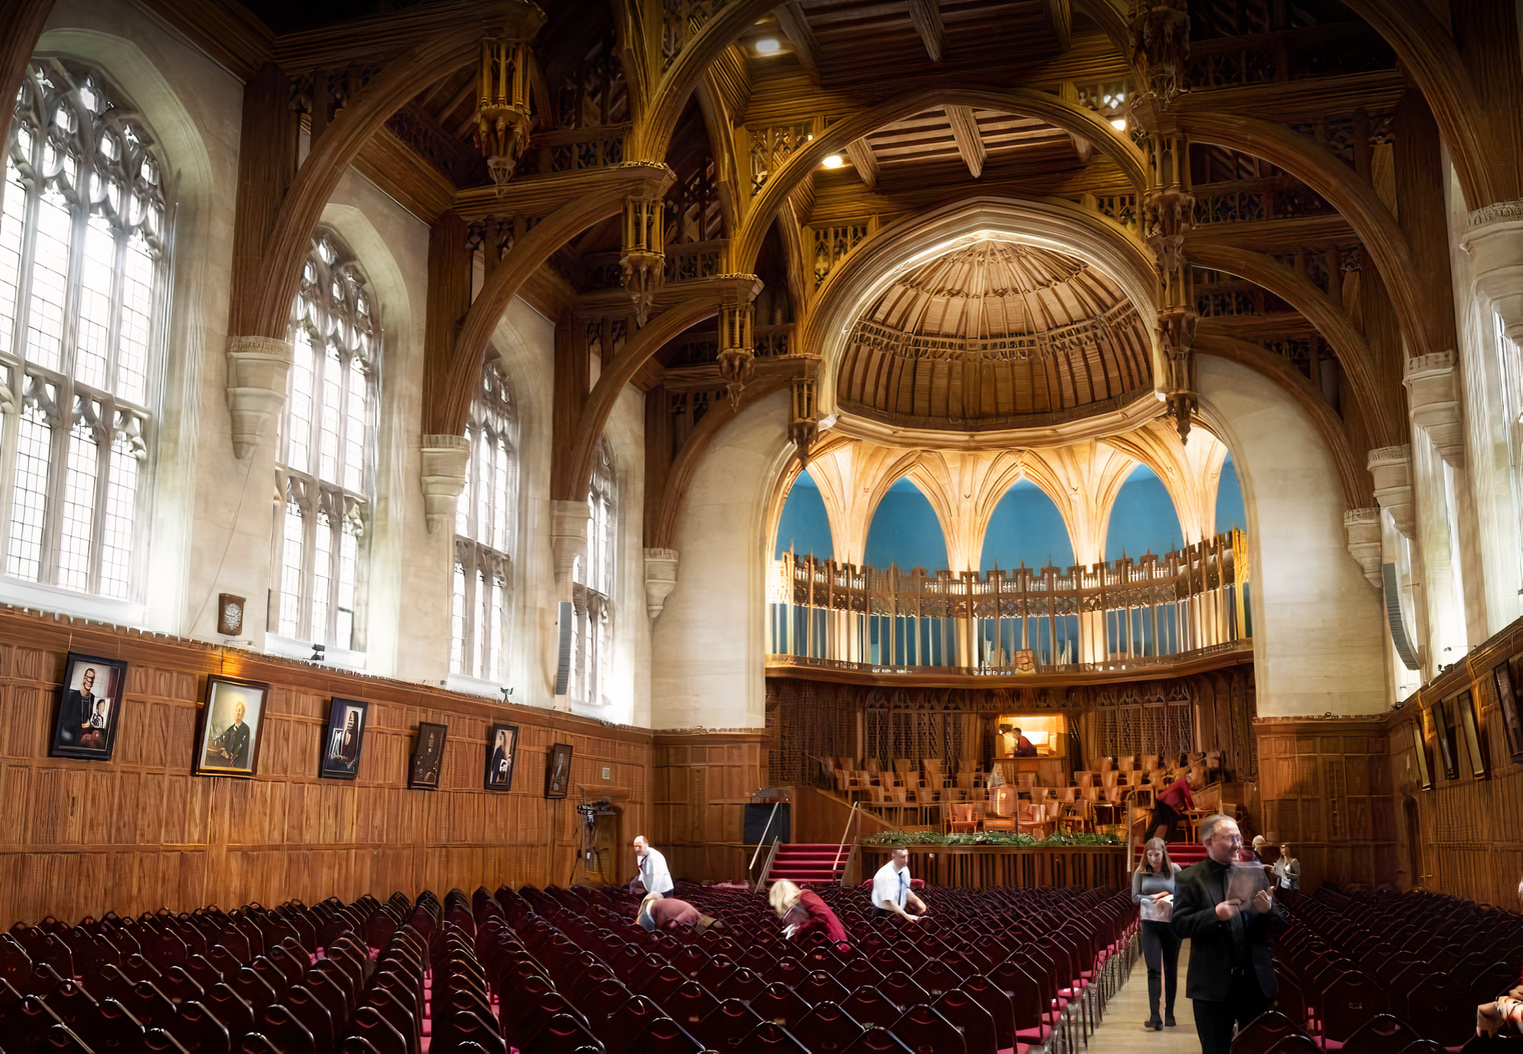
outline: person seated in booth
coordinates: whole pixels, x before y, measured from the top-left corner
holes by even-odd
[[[1491,1003],[1482,1004],[1477,1007],[1476,1032],[1478,1036],[1523,1035],[1523,975],[1517,983]],[[1520,880],[1517,890],[1520,908],[1523,908],[1523,880]]]
[[[1037,757],[1037,749],[1030,739],[1024,736],[1020,727],[1012,728],[1011,734],[1015,744],[1013,752],[1013,757]]]
[[[839,950],[845,950],[850,944],[846,930],[838,917],[816,892],[801,888],[790,880],[782,879],[773,883],[768,896],[770,905],[784,923],[784,935],[789,939],[795,939],[811,931],[821,931]]]

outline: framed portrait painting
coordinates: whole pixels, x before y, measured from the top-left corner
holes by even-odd
[[[114,752],[115,740],[127,670],[126,661],[87,656],[70,652],[67,657],[63,680],[59,691],[50,747],[50,756],[95,760],[110,760]]]
[[[1413,727],[1414,744],[1420,785],[1423,790],[1433,790],[1433,782],[1429,754],[1422,722],[1420,719]]]
[[[1487,763],[1472,694],[1469,689],[1459,693],[1455,700],[1455,710],[1460,733],[1465,743],[1470,762],[1470,769],[1474,779],[1484,779],[1488,776]]]
[[[260,742],[269,690],[269,684],[217,676],[208,677],[199,724],[194,771],[197,775],[250,776],[256,775]]]
[[[1505,660],[1492,669],[1492,676],[1510,757],[1515,761],[1523,760],[1523,722],[1520,717],[1514,674],[1510,662]]]
[[[1438,699],[1431,704],[1430,711],[1434,724],[1435,737],[1437,741],[1441,766],[1446,779],[1455,780],[1459,779],[1456,745],[1453,726],[1446,700]]]
[[[487,735],[484,787],[489,790],[507,791],[511,789],[519,728],[504,724],[492,724]]]
[[[419,722],[417,739],[409,770],[408,788],[433,790],[438,788],[447,735],[447,726],[440,723]]]
[[[545,798],[566,798],[569,786],[573,745],[558,743],[553,745],[547,759],[545,791]]]
[[[331,700],[328,720],[324,730],[321,746],[320,778],[353,780],[357,777],[362,749],[364,732],[368,715],[368,702],[336,698]]]

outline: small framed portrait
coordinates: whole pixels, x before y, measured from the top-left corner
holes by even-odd
[[[268,684],[218,676],[208,678],[197,739],[195,774],[251,777],[256,774],[265,707],[270,689]]]
[[[1420,719],[1413,727],[1414,744],[1420,785],[1423,790],[1433,790],[1433,783],[1430,760],[1422,722]]]
[[[1472,776],[1476,779],[1485,779],[1488,774],[1488,769],[1471,690],[1466,690],[1459,693],[1455,701],[1455,708],[1459,726],[1459,731],[1466,745]]]
[[[568,790],[571,770],[573,746],[569,744],[558,743],[553,745],[547,759],[545,790],[545,798],[566,798]]]
[[[1509,661],[1504,661],[1492,669],[1492,676],[1510,757],[1516,761],[1523,760],[1523,720],[1520,720],[1519,706],[1512,667]]]
[[[368,702],[333,698],[321,745],[320,777],[325,778],[353,780],[357,777],[362,749],[364,732],[368,715]]]
[[[1446,779],[1455,780],[1459,779],[1456,745],[1453,726],[1446,699],[1438,699],[1431,704],[1430,709],[1442,767]]]
[[[486,747],[486,762],[484,785],[486,789],[508,792],[511,788],[519,729],[515,726],[503,724],[492,724],[489,729]]]
[[[50,746],[50,756],[109,761],[113,757],[116,731],[126,679],[127,665],[125,661],[88,656],[70,652],[67,657],[64,675],[60,690]]]
[[[419,722],[416,743],[410,766],[408,784],[409,789],[438,789],[447,735],[447,726],[440,723]]]

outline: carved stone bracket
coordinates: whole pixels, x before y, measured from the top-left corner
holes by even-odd
[[[1145,90],[1159,98],[1165,105],[1176,96],[1183,87],[1184,71],[1190,55],[1190,20],[1186,0],[1143,0],[1136,7],[1131,25],[1135,55],[1146,79]]]
[[[585,558],[587,546],[588,505],[584,500],[551,500],[551,541],[555,575],[558,584],[569,580],[577,557]]]
[[[1163,392],[1182,442],[1186,441],[1190,428],[1190,415],[1198,407],[1198,397],[1195,387],[1195,365],[1193,353],[1193,337],[1199,317],[1192,305],[1160,308],[1158,319],[1160,339],[1163,346],[1166,375]]]
[[[645,558],[645,586],[648,614],[651,619],[657,618],[663,610],[665,601],[677,584],[679,554],[677,550],[661,548],[646,548],[644,552]]]
[[[1415,518],[1411,471],[1411,446],[1407,444],[1370,450],[1367,466],[1372,476],[1375,497],[1381,508],[1391,513],[1394,525],[1403,536],[1409,539],[1414,538]]]
[[[754,298],[762,283],[753,276],[732,276],[743,279],[723,291],[719,312],[719,334],[718,365],[721,378],[725,381],[732,406],[737,405],[741,391],[754,373],[754,329],[755,311]]]
[[[1413,424],[1425,430],[1446,462],[1456,467],[1464,465],[1464,433],[1457,390],[1456,357],[1453,351],[1413,357],[1407,361],[1404,383],[1407,388],[1411,420]]]
[[[1491,204],[1468,215],[1467,234],[1460,245],[1472,258],[1472,274],[1478,292],[1488,300],[1501,317],[1508,337],[1523,344],[1523,199]]]
[[[658,194],[641,194],[626,196],[624,208],[624,223],[620,264],[624,287],[632,296],[636,312],[637,324],[642,327],[646,324],[657,293],[663,284],[665,275],[664,236],[664,199]]]
[[[262,336],[229,337],[227,394],[231,420],[231,436],[236,457],[241,460],[252,454],[282,409],[286,395],[288,373],[294,357],[293,347],[288,341]]]
[[[789,430],[790,439],[793,443],[801,464],[807,467],[810,448],[818,434],[820,419],[816,403],[816,386],[811,363],[804,377],[795,378],[792,383],[792,401]]]
[[[422,437],[420,468],[421,483],[424,496],[427,528],[430,533],[453,522],[457,509],[456,503],[466,481],[470,455],[469,443],[466,437],[452,435],[426,435]]]
[[[1383,551],[1379,508],[1351,509],[1344,514],[1344,523],[1348,550],[1357,562],[1368,581],[1378,590],[1382,584],[1382,571],[1381,567]]]

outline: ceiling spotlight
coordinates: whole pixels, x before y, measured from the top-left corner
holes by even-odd
[[[765,37],[756,40],[753,45],[755,50],[758,55],[765,56],[775,55],[781,51],[781,43],[776,37]]]
[[[1109,119],[1110,124],[1117,132],[1125,132],[1127,128],[1127,120],[1125,116],[1117,116]]]
[[[823,167],[830,169],[839,169],[844,163],[844,158],[839,154],[832,154],[825,156],[822,162]]]

